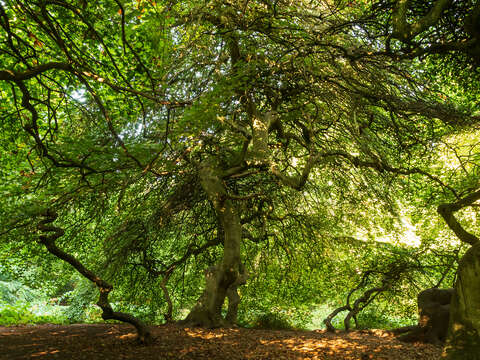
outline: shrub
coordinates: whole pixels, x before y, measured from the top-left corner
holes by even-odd
[[[366,329],[389,329],[409,325],[416,320],[407,317],[401,318],[385,312],[379,312],[378,309],[372,309],[368,308],[359,313],[358,318],[359,328]],[[352,326],[354,326],[353,319],[352,321]]]
[[[253,327],[259,329],[287,330],[292,330],[297,329],[290,321],[287,315],[279,312],[273,313],[269,312],[258,315],[253,321]]]
[[[7,304],[3,303],[4,304],[0,304],[0,325],[9,326],[13,325],[34,324],[52,323],[57,324],[64,324],[66,321],[66,319],[60,315],[36,314],[31,310],[31,305],[24,303],[18,303],[14,305]]]
[[[40,295],[36,291],[29,288],[17,281],[0,281],[0,302],[5,302],[11,305],[13,305],[19,302],[28,302],[32,301]]]

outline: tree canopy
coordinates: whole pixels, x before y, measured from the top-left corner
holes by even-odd
[[[477,278],[468,269],[479,261],[476,212],[480,198],[478,129],[480,4],[476,1],[286,1],[140,1],[4,0],[0,5],[1,174],[2,267],[14,271],[6,253],[27,263],[35,258],[43,267],[60,266],[45,251],[68,263],[99,288],[103,316],[133,323],[145,340],[149,338],[143,323],[131,315],[113,310],[108,297],[113,288],[128,304],[145,304],[147,311],[163,313],[166,322],[178,317],[185,303],[191,310],[184,322],[205,326],[226,326],[236,323],[241,292],[246,302],[263,301],[267,308],[292,296],[294,305],[318,303],[333,295],[325,284],[335,277],[347,295],[347,309],[356,321],[357,314],[383,291],[398,297],[430,285],[437,287],[455,271],[457,255],[472,245],[457,273],[473,286]],[[470,319],[452,318],[467,327],[470,349],[478,349],[479,313]],[[377,288],[354,306],[350,289]],[[471,289],[456,290],[459,310]],[[451,359],[461,350],[451,334]]]

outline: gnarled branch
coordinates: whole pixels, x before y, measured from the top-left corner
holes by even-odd
[[[475,235],[467,231],[463,227],[459,222],[454,215],[454,212],[458,211],[463,208],[471,205],[478,200],[480,200],[480,190],[478,190],[465,197],[453,203],[439,205],[437,209],[438,212],[442,217],[450,228],[457,236],[461,241],[473,245],[478,242],[479,242],[479,238]]]
[[[151,343],[153,340],[149,329],[142,321],[132,315],[121,312],[115,312],[112,308],[108,298],[109,293],[113,290],[113,286],[98,276],[86,267],[73,256],[65,252],[56,245],[55,240],[64,235],[63,229],[50,224],[56,220],[57,216],[56,212],[49,209],[39,215],[45,218],[40,221],[37,228],[43,233],[39,235],[39,240],[51,254],[73,266],[76,270],[86,278],[95,284],[99,290],[100,294],[97,304],[102,310],[102,318],[105,320],[111,319],[129,323],[135,327],[138,334],[138,338],[141,343]]]

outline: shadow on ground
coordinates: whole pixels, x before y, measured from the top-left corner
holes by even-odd
[[[432,345],[400,343],[387,331],[377,330],[328,333],[321,331],[285,331],[242,329],[224,329],[208,330],[196,328],[185,328],[174,325],[160,326],[152,328],[155,344],[148,346],[137,345],[133,328],[126,325],[110,324],[80,324],[64,326],[51,325],[0,327],[0,359],[11,360],[29,359],[102,360],[140,359],[144,360],[183,359],[193,360],[212,359],[236,360],[241,359],[272,359],[365,360],[369,359],[382,360],[435,360],[440,357],[441,349]]]

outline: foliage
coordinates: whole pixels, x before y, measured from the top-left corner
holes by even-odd
[[[279,312],[270,312],[264,313],[259,315],[251,320],[252,327],[259,329],[284,330],[293,330],[297,327],[293,325],[287,314],[283,314]]]
[[[52,309],[45,308],[45,305],[22,303],[17,303],[13,305],[2,303],[0,303],[0,325],[7,326],[13,325],[34,324],[42,324],[46,323],[57,324],[67,324],[67,319],[58,312],[51,314],[45,314],[49,309],[52,313]],[[39,306],[43,306],[44,308],[39,310]],[[44,314],[37,314],[37,310],[39,312]]]
[[[0,302],[12,305],[19,301],[22,302],[30,302],[34,300],[38,296],[38,292],[36,292],[30,289],[23,284],[17,281],[0,281]]]
[[[63,313],[70,323],[95,322],[100,321],[99,310],[93,311],[92,303],[94,303],[97,296],[97,291],[91,284],[82,279],[77,284],[73,290],[65,293],[59,298],[59,302],[68,304],[68,307],[64,308]],[[95,317],[91,315],[95,313]]]
[[[389,280],[388,289],[358,316],[360,327],[385,327],[411,320],[416,292],[441,283],[451,286],[462,249],[435,211],[439,205],[458,201],[479,188],[478,69],[462,67],[466,59],[476,59],[478,36],[469,32],[466,14],[476,8],[474,1],[452,3],[428,32],[411,33],[416,21],[429,15],[430,2],[411,2],[404,15],[396,11],[396,1],[230,1],[148,1],[56,2],[4,0],[0,4],[0,101],[0,227],[0,258],[5,279],[0,279],[0,297],[15,308],[16,301],[31,302],[37,294],[69,304],[63,314],[69,322],[98,321],[99,312],[89,305],[98,301],[98,291],[39,243],[39,224],[47,208],[59,215],[54,225],[64,233],[56,239],[56,245],[115,288],[110,297],[115,310],[133,313],[155,324],[171,316],[176,319],[195,304],[205,287],[204,270],[223,264],[238,277],[243,266],[250,277],[240,288],[239,322],[246,326],[273,328],[302,328],[319,308],[339,304]],[[478,206],[461,210],[458,218],[474,232],[479,228]],[[240,240],[234,256],[226,256],[234,232]],[[30,321],[27,309],[19,306],[18,321]],[[221,218],[228,207],[238,218],[234,220]]]

